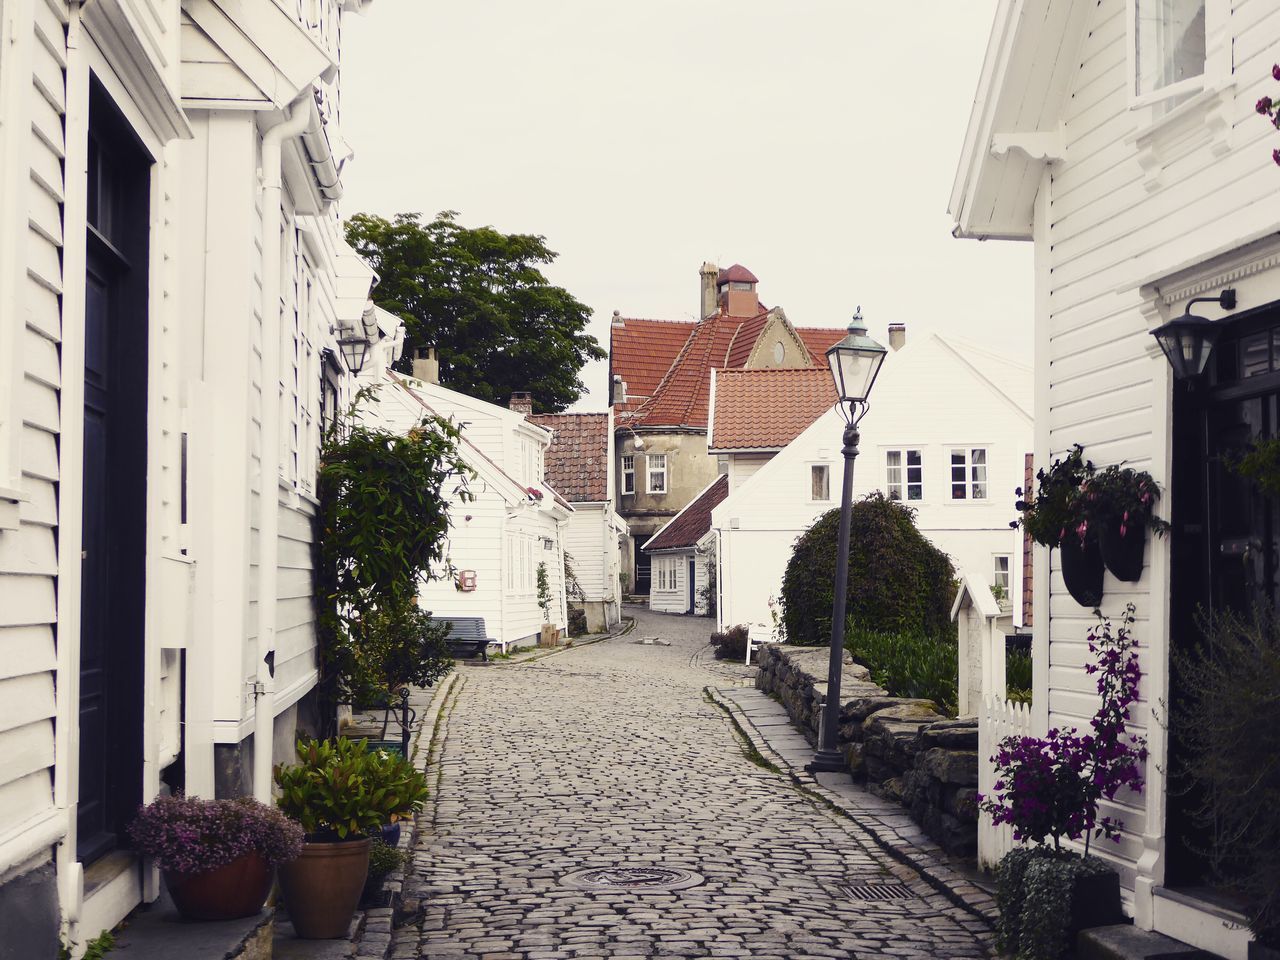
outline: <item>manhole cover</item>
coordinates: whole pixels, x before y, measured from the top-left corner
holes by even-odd
[[[867,883],[866,884],[846,885],[840,887],[841,891],[851,899],[864,902],[897,900],[914,898],[914,893],[903,883]]]
[[[564,879],[565,884],[578,888],[600,890],[657,891],[679,890],[695,886],[704,882],[704,878],[695,872],[683,869],[663,867],[609,867],[581,870],[567,875]]]

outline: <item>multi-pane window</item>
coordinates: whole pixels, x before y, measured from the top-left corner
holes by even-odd
[[[653,572],[655,589],[661,591],[675,591],[678,587],[678,581],[679,559],[672,557],[659,557],[654,559]]]
[[[1135,0],[1134,42],[1135,92],[1140,98],[1169,88],[1169,96],[1177,95],[1178,91],[1172,89],[1180,84],[1193,89],[1197,84],[1186,83],[1204,75],[1206,56],[1205,0]]]
[[[830,500],[830,485],[829,481],[830,469],[828,464],[812,464],[810,480],[811,485],[810,498],[813,501],[825,502]]]
[[[993,559],[993,586],[998,587],[1008,596],[1011,582],[1010,577],[1010,555],[995,555]]]
[[[635,491],[635,459],[634,455],[625,455],[621,458],[622,470],[622,494],[633,494]]]
[[[665,494],[667,490],[667,456],[663,454],[652,454],[647,456],[647,492],[651,494]]]
[[[922,501],[923,497],[923,478],[922,451],[917,449],[886,451],[886,483],[888,497],[892,500]]]
[[[951,496],[953,500],[969,499],[974,500],[987,499],[987,457],[985,448],[953,448],[951,452]]]

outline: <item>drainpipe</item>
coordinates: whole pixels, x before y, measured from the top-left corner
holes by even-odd
[[[276,642],[277,609],[281,398],[279,393],[281,320],[281,250],[280,235],[283,222],[282,143],[304,132],[310,118],[311,87],[307,88],[288,106],[285,121],[265,132],[262,142],[262,163],[259,175],[262,187],[262,396],[259,561],[259,576],[256,672],[253,687],[255,693],[253,775],[253,797],[265,803],[271,803],[275,701],[274,661]]]

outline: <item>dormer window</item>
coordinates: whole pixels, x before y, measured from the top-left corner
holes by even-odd
[[[1134,19],[1133,65],[1135,76],[1134,92],[1138,101],[1146,102],[1180,96],[1198,90],[1203,84],[1206,61],[1205,0],[1131,0]]]

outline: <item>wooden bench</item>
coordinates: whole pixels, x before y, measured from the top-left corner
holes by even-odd
[[[445,622],[449,624],[449,630],[446,640],[452,656],[456,659],[478,659],[487,661],[487,646],[498,641],[488,636],[484,619],[480,617],[454,617],[452,618],[432,618],[435,623]]]
[[[749,624],[745,664],[750,665],[753,652],[766,644],[779,642],[773,633],[772,627],[762,623]]]

